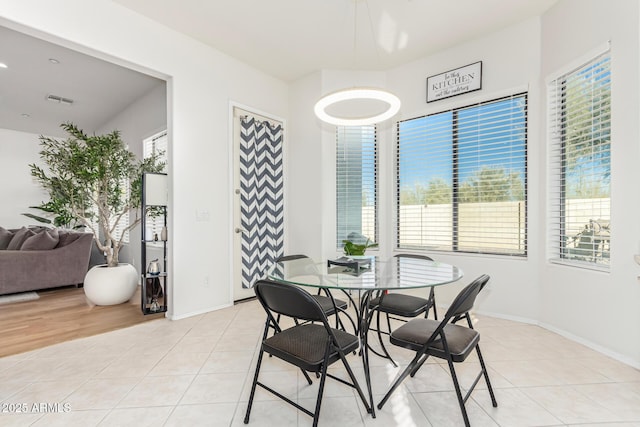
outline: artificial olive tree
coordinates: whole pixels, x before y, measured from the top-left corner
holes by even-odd
[[[122,246],[125,233],[139,224],[140,220],[142,174],[149,172],[162,172],[165,164],[159,160],[160,153],[139,161],[128,149],[117,130],[105,135],[89,136],[72,123],[65,123],[60,126],[68,133],[69,137],[64,139],[40,136],[40,157],[45,166],[30,164],[31,174],[48,193],[50,200],[36,208],[56,214],[56,218],[62,218],[67,221],[71,219],[91,230],[98,249],[105,254],[106,262],[109,267],[117,266],[119,253]],[[117,236],[116,231],[123,218],[129,218],[133,211],[135,219]]]

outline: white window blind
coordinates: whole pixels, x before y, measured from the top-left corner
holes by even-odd
[[[526,233],[527,127],[527,94],[518,94],[500,99],[399,122],[397,126],[397,244],[399,248],[425,249],[511,255],[526,255],[527,243]]]
[[[159,161],[167,163],[168,137],[166,131],[163,131],[144,140],[143,141],[143,157],[147,158],[155,154],[160,154]],[[164,225],[165,218],[161,215],[159,216],[147,215],[146,218],[145,230],[148,230],[149,234],[144,238],[149,240],[153,239],[154,235],[160,236],[162,228]]]
[[[352,127],[337,127],[336,180],[337,208],[337,247],[342,248],[344,239],[355,240],[359,237],[369,238],[373,242],[377,242],[377,151],[376,126],[354,126]]]
[[[550,237],[552,258],[562,262],[591,267],[608,268],[610,257],[610,204],[611,94],[610,56],[608,51],[552,81],[548,85],[551,184],[549,205],[551,209]]]

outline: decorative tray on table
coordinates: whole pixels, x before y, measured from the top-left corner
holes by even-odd
[[[327,261],[328,267],[331,271],[332,266],[338,267],[342,267],[345,269],[340,271],[334,271],[337,273],[354,273],[357,275],[363,272],[370,270],[371,266],[371,258],[353,258],[344,256],[337,259]]]

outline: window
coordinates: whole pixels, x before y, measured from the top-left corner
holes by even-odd
[[[396,188],[397,196],[397,247],[409,249],[423,249],[525,256],[527,251],[526,201],[527,94],[519,94],[500,99],[399,122],[397,126]]]
[[[610,57],[608,50],[580,67],[558,77],[550,82],[548,88],[549,105],[551,186],[550,193],[552,258],[562,262],[591,267],[608,268],[610,257],[610,183],[611,165],[610,160],[611,100]]]
[[[143,141],[143,157],[146,158],[154,154],[159,153],[160,155],[159,161],[167,162],[167,155],[168,141],[167,132],[163,131],[148,138]],[[156,233],[159,237],[164,224],[164,217],[160,215],[160,216],[151,214],[146,216],[146,221],[145,230],[149,231],[150,235],[144,237],[150,241]]]
[[[337,183],[336,193],[337,197],[337,247],[342,249],[342,241],[348,238],[354,241],[356,236],[364,236],[373,242],[377,241],[377,153],[376,130],[375,126],[337,127],[336,179]]]

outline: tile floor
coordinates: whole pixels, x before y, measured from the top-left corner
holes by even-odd
[[[178,321],[159,320],[101,335],[69,342],[14,356],[0,358],[0,426],[118,426],[242,426],[264,318],[258,302],[252,301],[212,313]],[[618,362],[539,327],[477,315],[477,328],[482,334],[481,344],[500,407],[494,409],[482,382],[467,403],[472,426],[593,426],[640,427],[640,371]],[[461,426],[462,420],[446,365],[436,361],[426,364],[415,378],[406,380],[375,419],[368,415],[350,388],[333,381],[327,382],[320,423],[326,426]],[[312,407],[317,385],[308,386],[299,371],[274,358],[265,358],[262,379],[301,404]],[[249,426],[311,426],[311,418],[258,388]],[[373,388],[377,403],[398,371],[385,360],[372,356]],[[478,364],[473,356],[458,368],[462,384],[469,384]],[[400,363],[407,363],[410,356],[406,350],[395,348],[392,353]],[[352,367],[361,375],[361,365],[358,356],[351,356]]]

